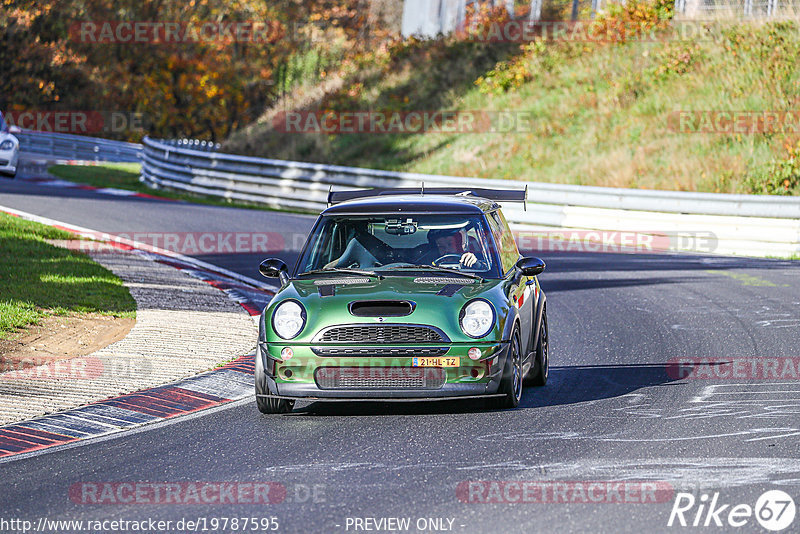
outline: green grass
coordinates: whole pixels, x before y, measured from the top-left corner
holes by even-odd
[[[318,109],[348,110],[361,109],[400,111],[446,109],[529,112],[532,127],[518,133],[415,134],[353,134],[343,135],[283,134],[275,131],[269,122],[253,125],[230,137],[223,147],[226,151],[268,157],[426,173],[545,182],[637,188],[735,193],[800,194],[800,165],[796,156],[799,132],[742,134],[682,133],[671,127],[671,118],[676,111],[788,111],[800,109],[800,45],[797,22],[721,22],[709,26],[709,38],[696,41],[596,43],[554,42],[509,52],[498,45],[475,47],[453,41],[430,41],[407,46],[388,59],[377,57],[373,67],[350,73],[342,89],[318,102]],[[478,79],[517,60],[527,75],[523,83],[498,91],[488,91]]]
[[[67,250],[47,243],[47,239],[74,239],[73,235],[64,231],[4,214],[0,214],[0,338],[4,338],[24,327],[37,323],[41,318],[51,315],[94,313],[119,317],[135,317],[136,303],[120,279],[85,255]]]
[[[102,163],[98,165],[56,165],[49,168],[48,172],[59,178],[70,181],[77,182],[98,187],[113,187],[153,194],[153,191],[139,182],[141,165],[137,163]]]
[[[266,207],[254,204],[194,194],[163,189],[154,190],[139,181],[141,165],[136,163],[102,163],[97,165],[55,165],[48,168],[48,172],[58,178],[72,182],[90,185],[97,187],[109,187],[139,192],[165,198],[185,201],[207,205],[252,209],[267,209]],[[297,212],[294,210],[281,210],[289,212]]]

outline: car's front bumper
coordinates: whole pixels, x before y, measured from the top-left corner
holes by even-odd
[[[344,357],[336,358],[315,356],[308,347],[295,347],[295,356],[286,362],[280,361],[279,356],[282,345],[261,344],[256,356],[262,360],[256,367],[256,380],[263,380],[260,395],[271,397],[314,400],[441,400],[449,398],[465,398],[497,394],[509,344],[504,342],[490,344],[460,345],[453,344],[448,347],[447,356],[460,357],[460,366],[449,368],[426,368],[443,370],[446,378],[439,387],[432,388],[392,387],[379,387],[359,388],[345,387],[329,389],[319,387],[317,372],[322,369],[363,369],[367,375],[376,370],[405,371],[424,368],[412,368],[412,357]],[[478,346],[483,352],[483,357],[476,361],[468,359],[467,352],[471,346]],[[474,376],[473,369],[480,375]],[[291,376],[287,377],[287,369]]]
[[[333,389],[322,390],[315,384],[281,384],[277,386],[278,394],[265,396],[296,399],[319,400],[414,400],[436,399],[440,400],[448,398],[471,397],[485,396],[497,392],[498,385],[487,382],[483,384],[445,384],[439,389]]]
[[[0,174],[11,175],[16,174],[18,163],[18,151],[11,150],[13,151],[0,151]]]

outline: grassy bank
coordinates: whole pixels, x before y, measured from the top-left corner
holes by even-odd
[[[47,243],[47,239],[73,239],[73,235],[64,231],[0,213],[0,338],[4,338],[24,327],[34,324],[47,315],[64,315],[72,313],[94,313],[122,317],[135,317],[136,303],[120,279],[85,255],[67,250]]]
[[[657,39],[639,39],[634,32],[616,42],[594,42],[568,39],[540,40],[524,45],[474,43],[455,38],[397,43],[375,52],[357,68],[343,69],[341,86],[302,109],[341,111],[358,110],[410,111],[440,109],[523,112],[530,118],[519,130],[504,133],[422,134],[286,134],[274,129],[275,110],[268,110],[261,121],[231,136],[224,146],[225,151],[269,157],[449,175],[636,188],[736,193],[799,194],[800,186],[800,86],[800,37],[800,26],[795,22],[721,22],[698,25],[691,40],[675,37],[669,11],[657,4],[629,2],[626,7],[613,9],[605,16],[610,26],[621,23],[656,31]],[[782,132],[750,133],[696,133],[700,120],[683,128],[677,118],[680,111],[706,112],[796,112]]]
[[[222,204],[223,202],[212,201],[202,197],[165,190],[154,190],[139,181],[141,170],[141,165],[137,163],[117,163],[103,162],[96,165],[55,165],[48,168],[48,172],[57,177],[64,180],[100,187],[116,188],[178,200],[190,199],[215,204]]]

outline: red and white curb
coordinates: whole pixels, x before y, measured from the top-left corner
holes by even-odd
[[[0,459],[41,450],[86,439],[98,437],[210,408],[252,396],[254,391],[253,378],[254,361],[252,355],[244,355],[225,366],[178,382],[147,389],[90,404],[74,409],[0,427]],[[134,241],[115,238],[107,242],[112,246],[147,256],[154,260],[181,270],[223,291],[246,310],[252,316],[256,317],[274,295],[274,289],[249,278],[186,256]],[[96,238],[106,234],[6,207],[0,205],[0,212],[56,227],[86,237]]]
[[[41,186],[92,191],[103,194],[121,197],[127,197],[142,198],[172,202],[180,202],[180,200],[157,196],[129,190],[106,187],[99,187],[57,179],[49,178],[27,178],[23,181],[34,183]]]
[[[171,202],[182,202],[181,200],[128,190],[110,187],[98,187],[80,183],[54,178],[48,175],[44,169],[53,165],[90,166],[95,166],[104,162],[58,159],[44,159],[35,157],[26,159],[21,165],[32,166],[40,165],[44,167],[42,171],[43,176],[28,176],[19,180],[42,186],[69,189],[92,191],[97,193],[121,197],[145,198],[145,199],[166,201]]]
[[[221,405],[253,395],[253,356],[248,355],[218,369],[172,384],[153,388],[94,403],[78,408],[6,426],[0,428],[0,459],[79,441],[111,434]]]

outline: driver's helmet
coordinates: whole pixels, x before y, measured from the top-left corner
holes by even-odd
[[[450,228],[430,230],[427,236],[428,239],[431,244],[435,244],[436,240],[444,237],[457,236],[461,237],[462,234],[460,232],[461,228],[455,227],[457,228]],[[461,244],[463,247],[463,242]]]

